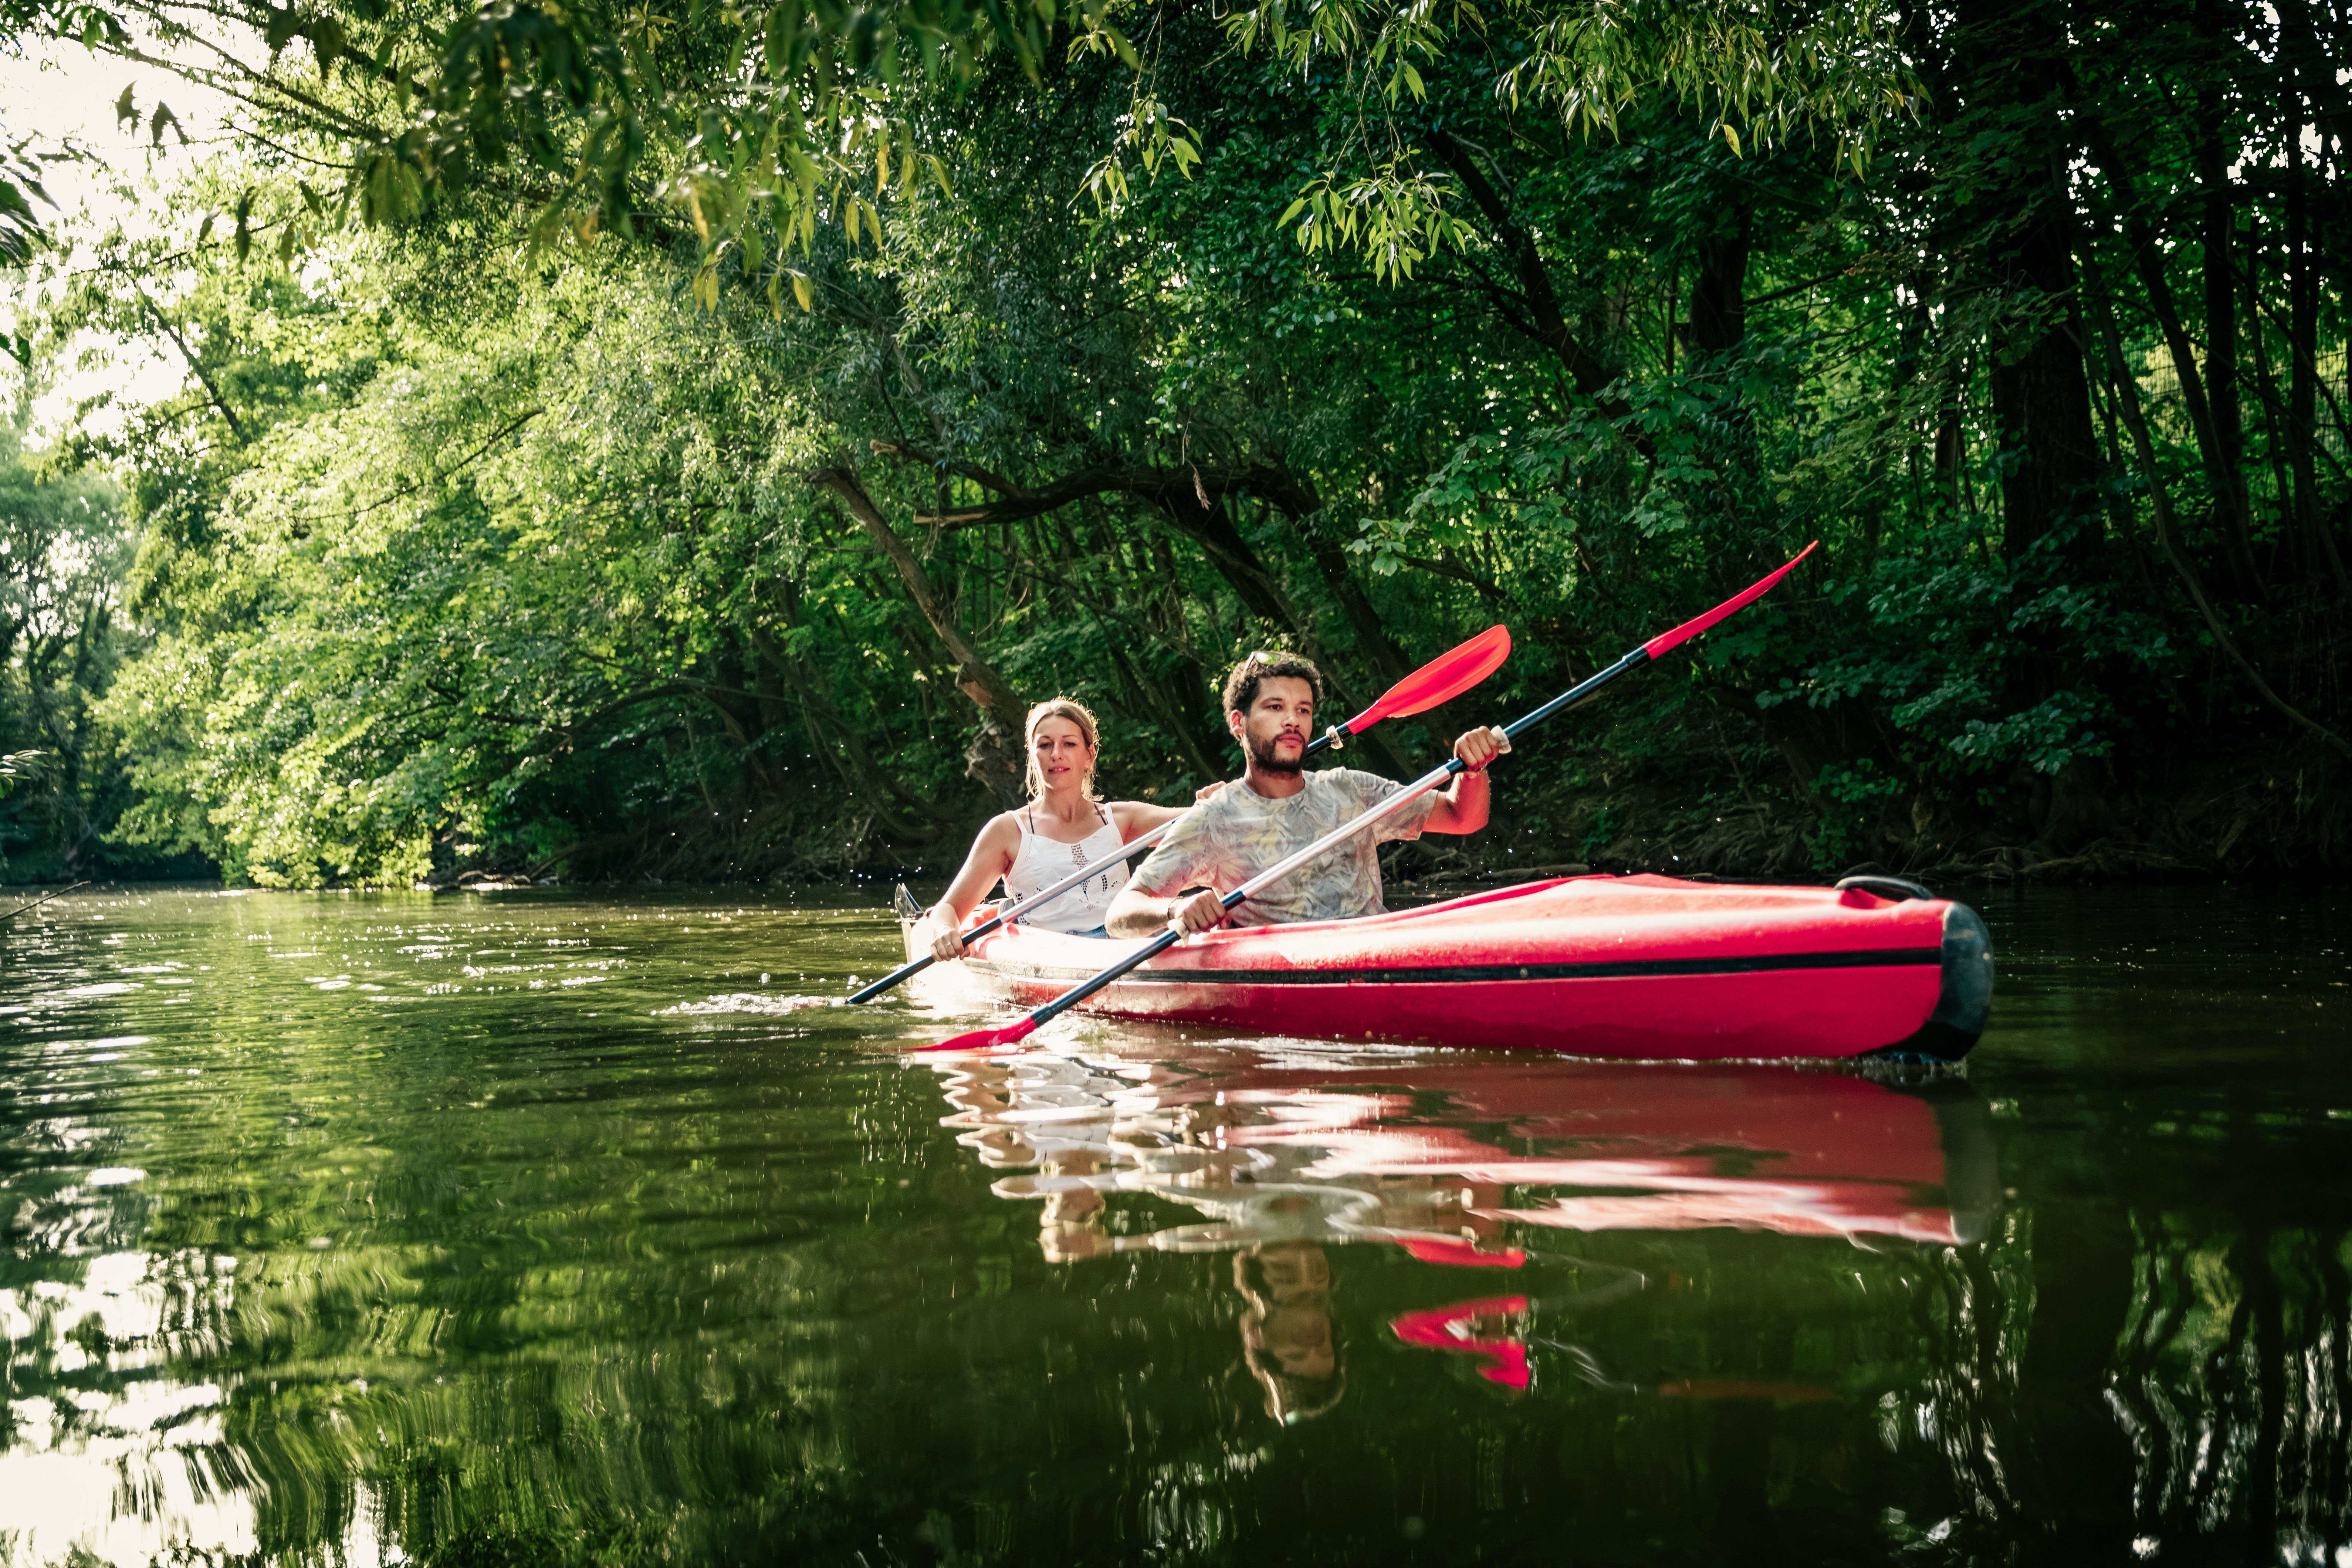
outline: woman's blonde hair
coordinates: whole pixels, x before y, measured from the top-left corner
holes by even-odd
[[[1098,724],[1095,716],[1085,705],[1065,697],[1039,702],[1030,710],[1024,723],[1025,784],[1032,800],[1043,797],[1046,786],[1035,758],[1034,742],[1040,724],[1050,717],[1067,719],[1077,726],[1089,751],[1098,758]],[[1081,796],[1091,801],[1097,798],[1094,790],[1094,762],[1090,762],[1081,783]]]

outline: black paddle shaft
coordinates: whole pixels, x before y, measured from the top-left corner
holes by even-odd
[[[907,963],[856,992],[845,999],[845,1005],[861,1004],[892,988],[936,963],[935,956],[928,953]],[[1302,757],[1312,754],[1326,746],[1337,744],[1342,732],[1336,725],[1308,742]],[[967,945],[998,930],[1006,922],[1007,915],[1000,913],[975,929],[963,939]],[[1144,847],[1135,845],[1114,852],[1114,858],[1129,858]]]
[[[1650,661],[1652,657],[1645,646],[1636,647],[1614,663],[1505,728],[1503,731],[1506,737],[1514,739],[1520,733],[1567,708],[1574,706],[1590,697],[1598,688],[1620,675]]]
[[[1040,1026],[1175,944],[1186,933],[1172,926],[1140,949],[1029,1015],[1032,1027]],[[1590,697],[1603,684],[1652,659],[1645,647],[1636,647],[1619,660],[1502,730],[1510,738]],[[1229,911],[1245,900],[1242,889],[1236,889],[1221,895],[1220,902]],[[1456,776],[1467,771],[1467,765],[1458,756],[1449,759],[1443,771]]]

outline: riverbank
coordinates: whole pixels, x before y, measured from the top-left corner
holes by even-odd
[[[1497,769],[1493,825],[1462,840],[1433,837],[1385,852],[1387,872],[1400,883],[1491,880],[1587,868],[1815,882],[1865,870],[1938,881],[2048,884],[2286,878],[2336,880],[2352,874],[2352,772],[2320,747],[2282,742],[2183,747],[2118,765],[2111,759],[2073,762],[2051,775],[2020,765],[1996,786],[1908,782],[1853,761],[1811,765],[1791,746],[1727,746],[1713,727],[1659,739],[1657,729],[1611,731],[1597,744],[1529,748]],[[923,845],[897,845],[872,833],[872,819],[853,811],[809,832],[804,820],[734,812],[696,814],[586,847],[572,864],[590,881],[944,879],[960,862],[989,806],[975,801],[968,819]]]
[[[1996,785],[1905,781],[1866,761],[1810,762],[1801,747],[1768,741],[1759,725],[1739,742],[1727,742],[1720,721],[1678,725],[1644,715],[1598,735],[1529,745],[1496,768],[1493,824],[1466,839],[1434,837],[1384,851],[1384,870],[1395,885],[1432,888],[1563,874],[1570,868],[1809,882],[1869,870],[1941,883],[2053,884],[2233,879],[2341,879],[2352,873],[2352,771],[2322,747],[2270,740],[2143,750],[2132,760],[2074,761],[2050,775],[2020,765]],[[964,804],[931,838],[891,839],[863,806],[715,795],[687,813],[646,818],[551,849],[462,844],[454,829],[441,837],[422,891],[492,893],[533,886],[648,887],[754,884],[812,888],[945,882],[993,805],[974,785],[944,792]],[[156,885],[202,884],[194,858],[182,857]]]

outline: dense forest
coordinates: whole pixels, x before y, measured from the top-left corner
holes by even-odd
[[[620,10],[8,2],[15,47],[167,58],[241,106],[226,142],[184,146],[171,104],[122,100],[151,195],[103,220],[45,205],[38,129],[18,126],[0,181],[15,365],[0,465],[0,752],[40,753],[0,810],[9,879],[195,868],[268,887],[453,880],[464,875],[790,879],[946,866],[984,814],[1017,795],[1022,710],[1067,693],[1104,716],[1107,789],[1169,800],[1234,767],[1213,693],[1239,652],[1284,646],[1317,658],[1349,712],[1418,663],[1499,620],[1517,651],[1477,693],[1356,742],[1345,761],[1415,773],[1467,722],[1507,719],[1821,539],[1823,549],[1769,601],[1526,744],[1498,775],[1496,826],[1466,843],[1405,850],[1398,872],[1432,879],[1562,862],[1784,877],[1856,868],[2000,879],[2340,869],[2352,863],[2352,374],[2345,356],[2352,16],[2342,2],[1612,5],[1026,6]],[[129,342],[185,363],[182,392],[147,404],[100,395],[38,429],[34,401],[88,355]]]

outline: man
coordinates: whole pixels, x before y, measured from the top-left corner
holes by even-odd
[[[1469,771],[1295,871],[1230,911],[1222,909],[1220,895],[1402,791],[1402,786],[1376,775],[1342,768],[1307,773],[1303,765],[1323,680],[1312,663],[1291,655],[1256,653],[1234,667],[1222,692],[1229,728],[1243,749],[1246,768],[1239,787],[1228,787],[1179,818],[1108,909],[1105,925],[1112,937],[1148,936],[1175,921],[1189,934],[1225,922],[1250,926],[1385,913],[1376,849],[1385,840],[1416,838],[1423,832],[1473,833],[1488,822],[1489,789],[1484,768],[1501,749],[1496,731],[1475,729],[1458,739],[1454,751]],[[1194,886],[1211,891],[1176,897]]]

